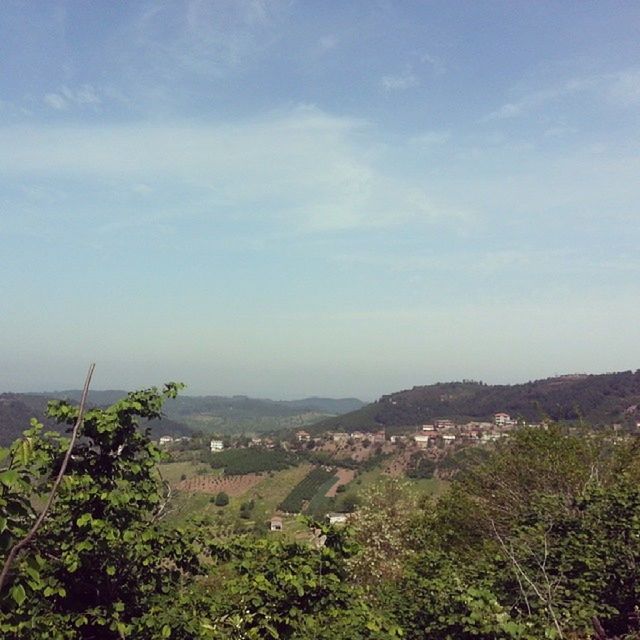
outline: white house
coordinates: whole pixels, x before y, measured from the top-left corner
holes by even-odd
[[[326,517],[327,517],[329,524],[345,524],[347,521],[347,513],[339,513],[335,512],[333,513],[328,513]]]
[[[210,445],[210,449],[212,452],[215,451],[220,451],[224,449],[224,445],[222,440],[211,440]]]
[[[422,431],[425,432],[432,432],[435,430],[435,426],[432,424],[423,424],[422,427]]]
[[[174,438],[172,436],[164,435],[166,436],[161,436],[159,440],[159,445],[161,446],[165,446],[170,444],[174,442]]]
[[[430,438],[431,437],[427,435],[417,434],[414,436],[414,440],[417,446],[421,448],[427,448],[429,444]]]
[[[497,426],[506,426],[512,424],[511,418],[509,414],[503,412],[499,412],[494,415],[494,424]]]

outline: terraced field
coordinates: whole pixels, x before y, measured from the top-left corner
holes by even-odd
[[[224,492],[231,496],[235,497],[244,495],[250,488],[258,484],[264,480],[266,476],[259,474],[243,474],[245,475],[225,476],[196,476],[182,481],[176,486],[179,490],[187,492],[197,492],[211,494],[216,494],[220,492]]]

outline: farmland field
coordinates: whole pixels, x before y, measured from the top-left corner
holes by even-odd
[[[310,501],[316,494],[321,487],[327,483],[324,491],[328,490],[331,485],[327,482],[335,477],[334,470],[328,471],[322,467],[316,467],[304,478],[296,485],[278,507],[283,511],[290,513],[300,513],[303,509],[304,503]]]
[[[264,480],[264,476],[257,474],[243,474],[245,475],[223,476],[197,476],[184,480],[179,483],[177,488],[183,491],[194,493],[196,492],[212,494],[216,494],[220,492],[224,492],[231,496],[240,496],[247,492],[250,488],[258,484]]]
[[[205,473],[211,475],[211,468],[207,465],[193,461],[184,461],[182,462],[170,462],[160,464],[158,468],[163,479],[167,481],[173,487],[177,486],[184,475],[187,479]]]
[[[354,479],[355,475],[355,470],[350,469],[339,468],[336,472],[337,479],[336,480],[326,493],[326,497],[332,497],[336,496],[337,490],[340,485],[346,485]]]
[[[296,456],[286,451],[255,448],[229,449],[216,453],[209,454],[207,460],[212,468],[223,468],[226,475],[239,475],[267,471],[278,471],[291,467],[297,463]]]

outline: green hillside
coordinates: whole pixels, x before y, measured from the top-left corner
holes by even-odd
[[[361,409],[314,425],[311,429],[317,433],[328,430],[374,430],[381,426],[390,427],[420,424],[439,418],[462,420],[489,420],[494,413],[502,411],[529,421],[539,421],[546,418],[556,421],[583,421],[595,425],[617,422],[635,423],[640,417],[640,370],[593,375],[580,374],[562,376],[513,385],[491,385],[473,381],[443,383],[421,386],[383,396],[377,401]]]

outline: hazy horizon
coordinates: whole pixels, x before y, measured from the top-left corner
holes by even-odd
[[[377,401],[382,396],[419,386],[443,383],[463,382],[468,380],[493,385],[516,385],[543,379],[576,375],[595,375],[615,373],[619,373],[623,370],[609,371],[591,371],[555,372],[551,374],[524,379],[512,380],[488,380],[480,378],[468,378],[433,380],[426,382],[417,382],[413,384],[383,391],[376,395],[371,397],[345,393],[330,395],[311,392],[306,394],[288,395],[284,394],[268,396],[236,391],[224,393],[213,390],[194,391],[188,384],[179,395],[198,397],[210,396],[215,397],[245,397],[258,400],[289,401],[301,400],[313,398],[326,398],[341,399],[354,398],[366,403]],[[57,394],[70,391],[79,392],[81,387],[72,385],[64,387],[55,387],[43,389],[0,389],[0,393],[14,393]],[[160,386],[169,380],[160,382],[146,381],[131,387],[127,387],[115,385],[99,387],[92,383],[89,390],[94,392],[130,391],[140,388],[146,388],[152,386]],[[101,377],[94,374],[93,381]],[[634,371],[638,369],[626,369]]]
[[[7,0],[0,13],[0,392],[81,387],[89,361],[98,363],[93,387],[134,389],[182,379],[189,393],[290,399],[313,395],[369,399],[415,385],[466,378],[506,384],[574,372],[598,373],[638,368],[640,361],[640,203],[640,4],[633,2],[445,2],[241,0],[116,3],[69,0],[29,3]]]

